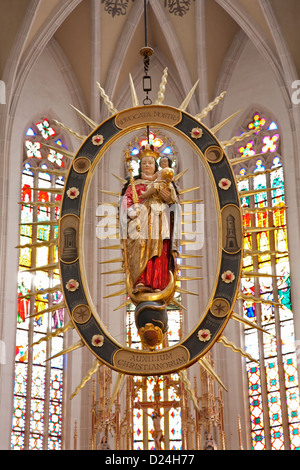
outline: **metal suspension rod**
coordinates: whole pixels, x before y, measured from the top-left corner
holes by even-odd
[[[144,23],[145,41],[145,47],[148,47],[148,32],[147,15],[147,4],[148,0],[144,0]]]

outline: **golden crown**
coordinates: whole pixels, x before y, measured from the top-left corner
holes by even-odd
[[[156,159],[160,158],[160,154],[155,148],[152,144],[145,144],[147,145],[143,145],[140,150],[138,155],[137,155],[139,159],[143,159],[141,158],[146,157],[150,156]]]

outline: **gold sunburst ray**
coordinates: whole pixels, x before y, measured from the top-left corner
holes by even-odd
[[[127,300],[124,301],[126,302],[122,302],[121,305],[117,306],[119,307],[114,308],[114,312],[115,312],[121,308],[126,307],[131,304],[131,300],[129,299]]]
[[[186,245],[190,245],[199,243],[198,241],[188,240],[181,240],[180,243],[182,246]]]
[[[226,91],[224,91],[211,102],[209,103],[207,107],[204,108],[201,112],[194,116],[197,120],[202,121],[200,120],[207,116],[209,112],[211,112],[214,108],[214,107],[218,105],[221,100],[225,97],[226,93]]]
[[[50,307],[34,313],[34,314],[28,317],[29,318],[34,318],[45,314],[51,312],[65,308],[66,308],[66,304],[64,301],[57,304],[55,304]]]
[[[281,307],[283,306],[281,302],[274,301],[266,299],[259,297],[254,296],[249,294],[248,295],[241,293],[239,293],[237,297],[239,299],[245,300],[247,301],[251,301],[255,303],[261,303],[267,305],[279,306]]]
[[[176,291],[181,293],[193,295],[197,296],[200,294],[192,292],[182,288],[183,287],[177,286],[176,287],[175,291],[176,289]]]
[[[164,99],[165,95],[164,95],[166,87],[167,82],[168,68],[166,67],[163,72],[162,78],[160,83],[158,93],[157,98],[155,102],[155,105],[159,105],[163,104]]]
[[[51,288],[49,288],[32,292],[29,293],[18,297],[18,299],[33,297],[40,295],[44,295],[50,293],[61,291],[61,284],[57,284],[57,285]]]
[[[63,155],[68,158],[68,159],[73,160],[75,156],[75,154],[60,146],[56,146],[48,144],[41,142],[41,145],[47,148]],[[50,169],[35,168],[30,170],[33,171],[47,173],[57,175],[63,174],[67,174],[69,172],[66,170],[60,170],[58,169],[54,170]]]
[[[247,208],[242,208],[242,212],[245,214],[250,214],[264,212],[274,212],[282,209],[286,209],[289,207],[284,205],[284,206],[263,207]]]
[[[250,361],[258,363],[259,361],[252,356],[241,348],[236,345],[231,341],[226,338],[226,337],[222,335],[222,336],[219,337],[217,341],[224,345],[224,346],[229,348],[238,353],[244,357],[249,359]]]
[[[105,190],[99,189],[99,192],[109,195],[119,198],[120,196],[120,192],[116,192]]]
[[[58,269],[58,262],[54,263],[52,263],[45,265],[32,267],[27,269],[21,272],[28,272],[43,271],[47,271],[55,269]]]
[[[183,236],[188,235],[200,235],[203,233],[201,232],[186,231],[182,231],[182,234]]]
[[[267,155],[264,153],[259,153],[261,154],[256,154],[244,157],[235,158],[231,159],[230,160],[231,165],[234,165],[251,160],[255,158],[257,158],[263,155]]]
[[[85,346],[84,342],[80,339],[80,340],[54,355],[46,359],[45,362],[47,362],[51,360],[66,354],[74,351]]]
[[[86,140],[87,136],[82,135],[77,132],[66,126],[62,123],[54,119],[52,120],[60,127],[74,137],[78,140],[82,141]]]
[[[195,269],[203,269],[203,268],[199,266],[187,265],[178,265],[178,267],[177,265],[178,269],[182,270]]]
[[[203,255],[198,255],[184,254],[180,253],[178,257],[179,258],[187,259],[192,258],[203,258]]]
[[[97,236],[98,241],[99,240],[106,240],[119,239],[120,237],[120,236],[119,232],[114,232],[114,233],[110,235],[112,236],[105,236],[103,237]]]
[[[123,285],[126,284],[126,279],[124,279],[126,278],[122,279],[118,281],[116,281],[112,283],[106,284],[107,287],[119,285]]]
[[[191,204],[201,202],[203,202],[203,199],[197,199],[193,200],[184,200],[180,201],[180,205]]]
[[[124,185],[127,181],[127,180],[113,173],[111,174],[117,179]]]
[[[222,141],[221,144],[223,148],[225,147],[232,146],[233,144],[242,140],[249,137],[255,133],[259,132],[258,131],[257,129],[254,129],[247,132],[245,132],[240,135],[232,137],[231,139],[226,141]]]
[[[119,305],[119,306],[114,309],[113,311],[117,311],[117,310],[122,308],[131,304],[133,302],[129,299],[127,300]]]
[[[175,177],[173,179],[175,183],[179,182],[177,181],[190,169],[186,169],[184,170],[178,174],[174,176]]]
[[[195,186],[197,187],[193,187],[181,190],[178,191],[180,195],[183,194],[199,189],[200,189],[200,186]]]
[[[199,220],[182,220],[181,223],[181,225],[189,225],[198,223],[202,222]]]
[[[275,187],[273,188],[268,188],[253,190],[249,190],[239,191],[240,198],[241,197],[247,197],[263,193],[272,191],[277,189],[279,189]]]
[[[122,269],[114,270],[106,272],[100,273],[102,275],[117,274],[123,273],[124,275],[125,271],[122,267]]]
[[[108,228],[106,229],[110,228],[119,229],[119,224],[114,224],[110,225],[105,224],[102,228]],[[119,233],[118,231],[114,233]],[[99,239],[101,239],[100,237]]]
[[[58,238],[47,241],[30,243],[19,245],[18,245],[14,248],[18,248],[22,249],[24,248],[41,247],[46,246],[57,245],[58,243]]]
[[[228,123],[236,116],[241,112],[241,109],[240,109],[225,119],[221,122],[216,125],[209,130],[214,134],[217,132]]]
[[[183,217],[188,216],[196,215],[199,213],[196,211],[190,211],[186,212],[182,212],[181,214]]]
[[[121,244],[116,244],[118,245],[110,245],[106,246],[98,247],[98,249],[102,249],[107,250],[105,249],[121,250],[123,248]]]
[[[179,373],[180,380],[181,380],[193,403],[195,408],[200,412],[200,408],[196,397],[194,389],[192,387],[190,380],[188,379],[187,372],[186,370],[181,370]]]
[[[247,180],[253,178],[255,178],[257,175],[257,173],[250,173],[247,175],[242,176],[236,175],[237,182],[238,181],[242,181]],[[274,171],[275,170],[269,169],[268,169],[264,171],[259,171],[259,175],[265,175]],[[265,153],[260,154],[256,155],[257,156],[265,155]]]
[[[177,279],[179,281],[185,281],[198,280],[202,280],[205,278],[201,277],[194,277],[182,276],[178,276]]]
[[[186,306],[185,308],[175,297],[173,297],[170,302],[170,304],[173,304],[182,309],[186,310]]]
[[[43,342],[48,341],[53,338],[58,336],[66,332],[70,329],[74,329],[74,326],[72,321],[70,321],[63,326],[48,334],[44,336],[43,336],[37,341],[32,344],[31,347],[41,344]]]
[[[97,203],[99,204],[97,205],[102,205],[116,207],[118,208],[119,206],[119,202],[105,202],[101,201]]]
[[[25,202],[23,201],[19,201],[18,204],[20,205],[34,207],[38,206],[41,207],[50,207],[48,208],[56,207],[60,207],[61,205],[61,201],[49,202],[37,201],[35,202],[31,201]],[[58,224],[58,221],[57,222]]]
[[[130,88],[131,92],[132,104],[133,107],[138,107],[139,105],[139,103],[136,91],[132,77],[130,73],[129,74]]]
[[[32,171],[36,173],[41,173],[53,175],[58,176],[65,176],[68,174],[68,170],[62,169],[52,169],[46,168],[37,167],[33,168],[30,168],[30,171]],[[43,143],[41,144],[47,147],[56,151],[57,150],[56,147],[47,145]],[[75,155],[74,155],[70,153],[70,155],[73,155],[73,159]]]
[[[101,362],[97,359],[96,359],[93,364],[91,368],[88,370],[87,374],[83,377],[81,382],[80,383],[75,389],[70,398],[71,401],[79,392],[79,391],[83,389],[87,382],[89,382],[93,375],[97,372],[99,367],[101,364]]]
[[[264,333],[271,334],[271,333],[265,330],[259,326],[254,322],[252,322],[249,320],[245,318],[234,312],[231,314],[231,318],[239,322],[256,329]]]
[[[119,221],[119,217],[118,214],[114,215],[105,215],[107,214],[102,215],[96,214],[96,217],[102,219],[107,219],[111,221],[115,221],[117,222]]]
[[[279,251],[273,250],[275,251],[269,250],[262,251],[258,250],[253,251],[249,250],[244,250],[243,252],[245,256],[257,256],[270,255],[287,256],[289,253],[289,251]]]
[[[271,231],[279,230],[282,228],[279,226],[277,227],[244,227],[243,234],[250,233],[257,233]]]
[[[114,292],[114,293],[104,296],[102,297],[105,299],[117,296],[126,294],[127,290],[126,292],[126,289],[122,289],[122,290]]]
[[[199,82],[199,79],[198,79],[187,95],[186,97],[183,101],[179,107],[179,110],[184,111],[185,111],[192,97]]]
[[[98,88],[100,92],[100,94],[103,99],[106,106],[108,110],[112,115],[118,113],[118,111],[114,106],[112,102],[101,86],[100,83],[96,82]]]
[[[111,398],[108,409],[108,413],[110,413],[111,409],[119,391],[124,380],[125,376],[125,374],[123,373],[118,373],[116,379],[112,393]]]
[[[31,190],[36,191],[46,192],[54,194],[62,195],[64,190],[59,188],[48,188],[32,187]]]
[[[55,220],[42,221],[26,222],[18,224],[21,226],[38,226],[53,225],[57,225],[58,227],[58,220],[57,220],[53,219]]]
[[[116,258],[112,259],[99,262],[99,264],[106,264],[111,263],[122,262],[123,260],[123,258],[121,257]]]
[[[87,116],[82,112],[72,105],[70,103],[70,105],[75,112],[79,114],[79,115],[89,126],[91,128],[94,130],[95,129],[98,127],[98,124],[90,118]]]
[[[203,357],[198,360],[198,361],[205,370],[214,378],[225,391],[228,391],[224,384],[223,383],[220,378],[215,371],[207,359],[203,356]]]
[[[249,277],[261,277],[272,278],[276,278],[280,277],[280,274],[276,275],[265,273],[260,272],[256,271],[242,271],[242,277],[248,278]]]

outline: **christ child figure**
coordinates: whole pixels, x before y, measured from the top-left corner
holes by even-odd
[[[174,174],[173,170],[171,167],[171,160],[167,157],[161,157],[160,162],[160,167],[161,169],[151,176],[147,176],[142,174],[144,180],[154,181],[146,190],[141,192],[141,196],[144,198],[148,198],[153,195],[158,195],[161,189],[170,189],[172,182]]]

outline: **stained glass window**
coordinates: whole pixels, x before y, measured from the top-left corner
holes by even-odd
[[[241,293],[243,300],[243,315],[264,329],[264,333],[248,326],[245,330],[245,341],[246,351],[253,357],[259,359],[259,364],[248,361],[247,368],[249,391],[249,409],[253,450],[268,449],[300,449],[299,433],[295,432],[300,426],[300,408],[294,328],[291,295],[290,269],[288,249],[284,171],[279,128],[276,122],[256,112],[253,117],[243,126],[243,130],[260,128],[260,132],[253,134],[249,140],[255,155],[265,154],[246,162],[237,169],[238,185],[239,191],[256,190],[251,196],[241,197],[244,229],[244,271],[249,271],[249,277],[243,277],[241,284]],[[248,157],[240,148],[247,149],[248,141],[240,142],[235,151]]]
[[[133,414],[133,444],[135,450],[148,450],[155,449],[154,436],[153,414],[157,409],[157,405],[163,401],[170,405],[159,408],[160,418],[160,426],[164,435],[164,439],[161,445],[162,450],[165,449],[178,450],[182,448],[181,433],[181,410],[179,406],[180,397],[178,393],[179,385],[179,379],[177,374],[172,374],[171,377],[162,376],[156,377],[134,377],[135,398],[135,402]],[[173,307],[168,309],[168,320],[169,328],[164,341],[164,346],[171,346],[179,341],[181,336],[181,332],[182,314],[181,310]],[[127,344],[131,347],[137,349],[142,348],[138,332],[134,320],[134,306],[130,304],[127,311]],[[178,401],[178,407],[173,406]]]
[[[18,300],[16,346],[14,400],[11,441],[11,448],[34,450],[61,449],[62,408],[63,404],[63,361],[60,357],[49,361],[45,360],[63,349],[63,338],[58,329],[64,325],[64,310],[54,307],[62,301],[60,290],[55,289],[60,283],[58,270],[54,268],[44,269],[57,261],[57,248],[56,241],[58,234],[57,227],[52,221],[58,219],[63,179],[58,170],[64,168],[66,164],[63,155],[64,139],[52,125],[50,120],[45,118],[30,125],[25,133],[24,144],[24,163],[22,178],[20,219],[21,223],[20,234],[20,247],[18,285]],[[48,147],[43,147],[43,142],[54,145],[54,140],[59,138],[62,149],[60,157],[56,160]],[[45,341],[46,335],[55,331],[59,333],[49,341]]]

